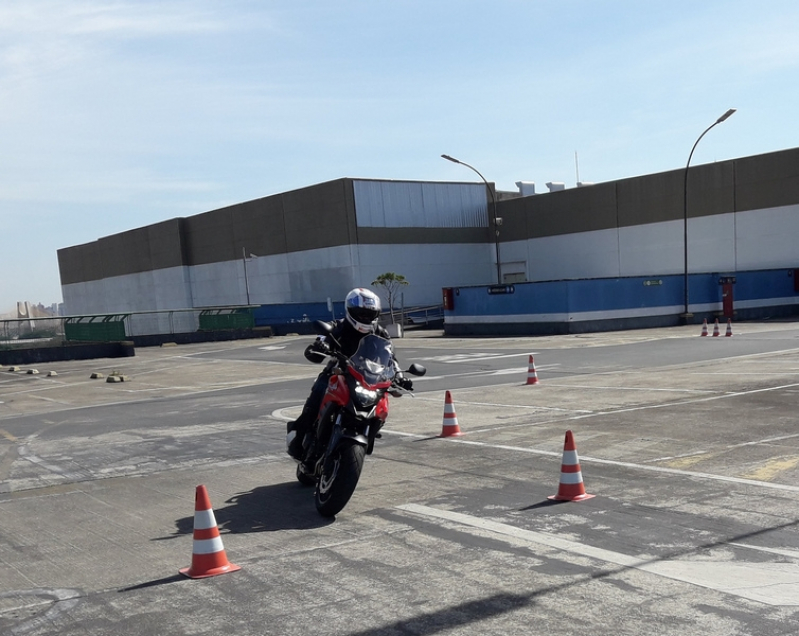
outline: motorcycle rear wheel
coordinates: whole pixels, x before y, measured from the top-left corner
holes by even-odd
[[[322,516],[333,517],[343,509],[353,494],[358,482],[363,465],[366,449],[361,444],[349,439],[344,439],[326,460],[315,491],[315,501],[317,510]]]

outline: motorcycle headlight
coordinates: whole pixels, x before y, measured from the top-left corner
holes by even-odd
[[[366,389],[359,385],[355,387],[355,398],[356,402],[360,405],[365,405],[373,403],[377,400],[378,395],[376,391]]]

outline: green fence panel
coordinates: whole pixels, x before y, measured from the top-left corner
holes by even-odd
[[[199,329],[208,331],[219,330],[246,329],[254,327],[254,317],[251,311],[246,310],[229,313],[212,313],[201,312],[199,319]]]
[[[67,321],[64,326],[66,340],[78,341],[107,342],[122,341],[126,340],[124,321],[86,322],[73,322]]]

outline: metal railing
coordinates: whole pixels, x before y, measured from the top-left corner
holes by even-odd
[[[238,306],[226,307],[162,310],[55,317],[35,318],[8,318],[0,320],[0,350],[34,345],[57,344],[68,341],[116,341],[137,336],[188,333],[193,333],[203,328],[203,317],[213,314],[215,327],[224,328],[221,323],[226,315],[241,316],[241,312],[251,308]]]
[[[63,340],[64,334],[64,317],[46,317],[44,318],[7,319],[0,320],[0,348],[10,348],[20,346],[27,346],[33,343],[44,342],[55,340]]]
[[[0,349],[58,344],[75,341],[115,341],[143,336],[191,333],[203,330],[219,330],[257,326],[253,319],[252,306],[231,306],[187,309],[158,310],[122,313],[118,312],[111,313],[74,316],[0,319]],[[395,320],[406,327],[423,327],[443,321],[442,305],[395,308]],[[387,311],[381,318],[383,324],[391,322]]]

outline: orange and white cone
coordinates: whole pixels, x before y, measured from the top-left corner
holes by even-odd
[[[580,501],[594,497],[595,495],[587,494],[585,490],[578,457],[572,431],[570,429],[566,432],[562,463],[560,482],[557,495],[549,496],[548,499],[558,501]]]
[[[218,529],[207,491],[205,486],[201,485],[196,488],[193,539],[193,549],[191,567],[179,569],[180,573],[191,578],[205,578],[239,570],[240,566],[232,564],[228,561]]]
[[[708,336],[708,328],[707,319],[704,319],[702,329],[702,331],[700,335],[704,337]]]
[[[450,391],[447,389],[445,396],[445,400],[442,431],[438,437],[460,436],[464,434],[460,430],[456,413],[454,407]]]
[[[718,319],[716,319],[714,324],[713,337],[717,337],[720,336],[720,330],[719,323]]]
[[[733,336],[731,321],[731,319],[728,319],[727,327],[725,335],[726,337],[730,337]]]
[[[539,381],[534,362],[533,354],[529,356],[528,372],[526,384],[527,385],[539,384]]]

